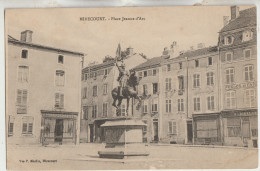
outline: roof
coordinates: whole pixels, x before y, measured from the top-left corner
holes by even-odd
[[[166,58],[170,56],[159,56],[161,57],[156,57],[149,59],[147,59],[149,60],[133,68],[133,70],[140,70],[142,69],[155,67],[160,65],[160,63],[166,59]]]
[[[185,57],[189,58],[199,56],[206,55],[212,53],[218,52],[218,46],[210,46],[212,47],[208,47],[195,50],[191,51],[187,51],[178,56],[179,57],[169,59],[168,61],[176,60],[180,59],[184,59]]]
[[[239,16],[236,19],[232,20],[225,26],[220,30],[220,32],[224,32],[236,29],[241,28],[252,26],[256,26],[256,7],[251,7],[253,8],[246,9],[239,12]]]
[[[54,51],[56,51],[64,53],[71,53],[69,54],[84,56],[84,53],[72,51],[61,49],[56,48],[42,45],[38,44],[36,44],[29,42],[20,41],[16,39],[9,35],[8,36],[8,43],[18,44],[20,45],[24,45],[37,48],[46,49]]]
[[[136,120],[130,119],[132,120],[120,120],[110,121],[106,121],[103,125],[102,123],[101,127],[108,127],[123,126],[145,126],[146,124],[140,120]]]

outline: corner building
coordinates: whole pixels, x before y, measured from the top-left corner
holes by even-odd
[[[231,6],[231,20],[220,30],[219,35],[220,67],[221,65],[221,93],[222,91],[221,117],[223,121],[222,140],[224,145],[241,146],[251,146],[257,147],[258,130],[257,101],[257,41],[256,18],[256,9],[255,7],[239,11],[239,7],[235,6]]]
[[[7,144],[36,144],[34,143],[51,144],[56,143],[61,144],[70,143],[75,144],[79,142],[79,125],[80,103],[80,74],[82,65],[81,62],[84,54],[80,53],[32,43],[32,31],[28,30],[21,33],[21,39],[18,40],[8,35],[7,55],[6,60],[7,70],[6,75],[7,91],[7,100],[6,115],[8,130]]]

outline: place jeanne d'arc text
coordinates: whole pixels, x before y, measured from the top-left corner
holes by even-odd
[[[80,17],[80,21],[142,21],[147,20],[143,17],[108,17],[110,18],[104,17]]]

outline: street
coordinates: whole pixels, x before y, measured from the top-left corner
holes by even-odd
[[[102,159],[98,158],[98,151],[104,149],[103,144],[81,144],[77,146],[69,145],[58,146],[60,145],[55,145],[46,147],[38,145],[30,146],[9,145],[7,152],[7,168],[14,170],[18,169],[31,170],[39,169],[52,170],[60,169],[73,170],[82,169],[86,170],[129,169],[225,169],[246,169],[257,168],[258,156],[258,149],[231,147],[215,147],[199,146],[169,145],[152,144],[147,147],[150,152],[149,157],[121,159]]]

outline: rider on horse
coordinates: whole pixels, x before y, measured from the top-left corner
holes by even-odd
[[[119,75],[117,79],[118,83],[119,81],[118,96],[121,97],[123,96],[122,92],[124,88],[125,87],[129,76],[128,71],[126,71],[125,66],[125,65],[122,59],[120,61],[116,61],[116,66],[117,66],[119,71]]]

